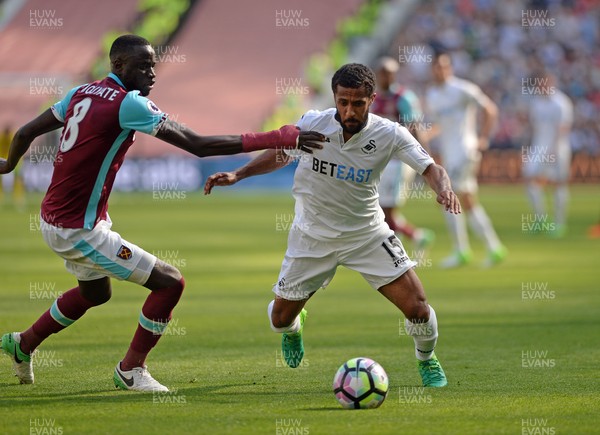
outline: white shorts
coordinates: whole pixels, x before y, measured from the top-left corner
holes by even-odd
[[[411,167],[396,159],[392,159],[382,172],[379,187],[379,203],[382,208],[394,208],[405,204],[407,195],[405,194],[409,186],[414,179],[416,173]]]
[[[570,173],[571,157],[570,153],[565,154],[523,154],[522,176],[529,179],[534,178],[539,178],[548,180],[554,182],[565,182],[569,180]]]
[[[41,219],[41,229],[44,240],[53,251],[65,260],[65,268],[80,281],[89,281],[107,277],[130,281],[141,285],[145,284],[148,279],[156,261],[156,257],[133,244],[126,241],[117,233],[111,230],[112,222],[101,221],[91,230],[75,228],[60,228],[50,225]]]
[[[477,179],[481,158],[467,159],[457,165],[444,165],[444,167],[447,172],[451,182],[452,188],[456,193],[476,193],[478,190],[478,184]]]
[[[348,241],[339,239],[324,241],[315,239],[300,230],[291,230],[288,239],[288,248],[285,255],[277,283],[273,286],[273,292],[278,296],[287,300],[303,300],[308,298],[310,294],[321,288],[326,287],[335,275],[336,269],[340,265],[359,272],[374,289],[378,289],[394,280],[418,264],[410,260],[400,241],[389,228],[386,224],[382,224],[378,230],[361,240]]]

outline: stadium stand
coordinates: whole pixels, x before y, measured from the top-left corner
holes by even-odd
[[[492,148],[518,149],[529,140],[527,127],[523,121],[522,113],[527,95],[523,91],[523,81],[532,76],[535,69],[542,65],[558,76],[559,86],[574,100],[575,116],[571,142],[574,151],[581,151],[596,156],[600,155],[600,126],[598,119],[600,104],[600,10],[595,1],[523,0],[509,0],[498,2],[483,0],[442,0],[422,2],[407,25],[398,36],[389,53],[397,57],[400,50],[411,51],[408,47],[426,47],[425,54],[431,53],[429,46],[444,47],[452,53],[456,74],[476,82],[499,105],[500,113],[499,125],[492,143]],[[428,62],[405,62],[399,77],[421,91],[429,77]]]
[[[28,0],[6,25],[0,33],[0,58],[5,59],[0,65],[0,100],[3,108],[11,108],[0,112],[0,126],[8,125],[19,126],[41,111],[45,107],[60,98],[73,84],[87,81],[90,65],[99,52],[99,42],[103,34],[111,28],[126,27],[137,15],[136,1],[107,0],[97,3],[97,8],[91,8],[76,0]]]
[[[170,44],[172,54],[185,55],[185,59],[168,60],[158,67],[158,83],[151,96],[158,105],[177,120],[204,134],[232,133],[259,129],[283,96],[277,89],[277,83],[294,83],[301,87],[308,86],[303,76],[303,65],[312,53],[323,49],[336,33],[336,21],[354,12],[363,0],[300,1],[282,2],[278,0],[266,0],[259,2],[238,2],[230,0],[200,0],[190,13],[185,25]],[[150,156],[173,151],[156,139],[140,136],[134,153]]]
[[[600,102],[600,17],[594,1],[514,0],[499,2],[488,0],[470,0],[410,1],[411,7],[399,0],[389,0],[388,5],[399,3],[411,10],[409,17],[389,49],[389,55],[399,56],[399,47],[424,46],[442,43],[453,52],[457,74],[477,82],[500,105],[500,122],[492,144],[493,150],[512,149],[516,154],[509,160],[491,150],[483,166],[490,175],[498,168],[503,169],[489,179],[495,181],[519,178],[519,149],[527,140],[528,131],[521,115],[523,109],[522,80],[541,62],[558,73],[561,87],[575,100],[576,119],[572,135],[573,150],[597,156],[595,160],[579,160],[590,165],[600,161],[600,128],[597,121]],[[340,29],[341,20],[356,13],[365,0],[299,1],[266,0],[259,2],[236,2],[232,0],[196,0],[183,26],[167,45],[155,47],[159,57],[157,86],[150,97],[176,120],[203,134],[231,133],[259,129],[285,97],[281,84],[309,90],[309,81],[304,75],[309,56],[324,51]],[[95,11],[76,0],[6,0],[13,5],[21,3],[21,7],[0,32],[0,56],[7,60],[0,65],[0,102],[11,109],[0,112],[0,126],[17,127],[56,100],[74,84],[89,80],[91,65],[101,55],[100,42],[107,32],[119,28],[128,29],[139,17],[139,1],[105,0]],[[184,154],[151,137],[140,135],[129,157],[142,158]],[[428,62],[406,62],[399,78],[420,92],[429,76]],[[600,180],[600,167],[576,169],[584,177],[592,170]],[[547,21],[531,22],[531,18],[541,18]],[[324,103],[331,104],[324,92]]]

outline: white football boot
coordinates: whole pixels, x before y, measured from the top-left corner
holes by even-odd
[[[146,366],[133,368],[132,370],[126,371],[121,370],[119,362],[115,369],[113,378],[115,387],[125,390],[130,390],[146,392],[169,392],[169,389],[165,386],[161,384],[152,377],[148,371]]]
[[[34,376],[32,364],[32,356],[21,351],[20,346],[21,339],[19,332],[10,333],[4,334],[1,339],[1,348],[6,354],[10,356],[13,363],[13,367],[17,377],[21,384],[34,384]]]

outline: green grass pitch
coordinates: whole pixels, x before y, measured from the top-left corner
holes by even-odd
[[[18,385],[7,357],[0,358],[0,433],[111,434],[147,433],[358,434],[426,433],[447,434],[555,434],[600,433],[598,397],[600,309],[600,241],[586,239],[586,228],[597,220],[600,210],[597,185],[572,187],[568,237],[556,240],[523,232],[523,221],[529,212],[522,186],[483,186],[482,200],[510,254],[504,265],[484,271],[475,264],[447,272],[436,266],[451,248],[442,217],[433,200],[413,200],[405,207],[408,218],[436,231],[437,241],[417,270],[439,319],[440,335],[436,352],[446,371],[450,385],[443,389],[421,389],[411,339],[401,331],[402,314],[368,286],[357,273],[340,268],[331,285],[317,294],[307,306],[309,314],[305,329],[306,359],[298,369],[288,369],[280,359],[280,336],[271,332],[265,312],[285,248],[294,205],[289,194],[259,194],[218,188],[209,198],[190,192],[169,200],[154,199],[151,193],[113,196],[110,209],[115,231],[180,268],[188,283],[169,330],[147,360],[152,375],[172,389],[171,394],[157,395],[118,391],[112,385],[112,371],[128,347],[147,290],[131,284],[113,281],[113,300],[90,311],[73,326],[49,339],[38,350],[35,385]],[[6,202],[0,208],[0,333],[25,329],[50,305],[58,292],[74,287],[75,280],[64,269],[62,261],[46,247],[38,230],[39,196],[31,196],[26,210],[19,212]],[[390,391],[384,404],[376,410],[344,411],[336,402],[330,385],[338,365],[357,355],[376,359],[390,375]],[[483,245],[472,237],[475,254],[482,260]],[[404,244],[411,255],[411,243]]]

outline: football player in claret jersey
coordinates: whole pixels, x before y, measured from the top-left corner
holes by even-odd
[[[294,126],[286,126],[272,132],[224,136],[201,136],[171,120],[147,97],[155,83],[154,61],[155,53],[148,41],[136,35],[125,35],[115,39],[110,51],[111,73],[102,80],[73,88],[64,99],[18,130],[13,138],[7,159],[0,159],[0,174],[10,173],[38,135],[63,127],[51,182],[41,207],[41,228],[44,239],[51,249],[64,259],[67,270],[77,278],[78,286],[62,294],[42,316],[26,331],[3,334],[1,341],[1,349],[11,356],[16,374],[21,383],[33,384],[32,353],[43,340],[71,325],[89,309],[107,302],[111,296],[110,278],[129,281],[143,286],[151,291],[142,308],[136,332],[125,356],[115,367],[113,378],[116,387],[129,390],[148,391],[169,391],[147,372],[145,359],[165,330],[184,289],[184,280],[179,270],[124,239],[111,229],[111,222],[107,212],[107,203],[116,174],[135,138],[135,131],[150,134],[199,157],[239,153],[272,147],[299,148],[307,152],[321,147],[322,135],[312,132],[301,132]]]
[[[450,177],[453,189],[457,192],[472,230],[485,242],[488,254],[482,265],[489,268],[505,259],[507,251],[501,243],[485,210],[479,202],[477,195],[478,186],[477,175],[482,152],[488,148],[490,136],[497,117],[497,107],[490,98],[485,95],[477,85],[454,76],[450,56],[446,53],[437,53],[432,62],[433,83],[428,89],[426,95],[426,106],[435,124],[429,137],[439,134],[441,160]],[[472,257],[464,216],[445,213],[447,224],[454,243],[454,252],[440,263],[443,268],[452,268],[461,266],[470,262]],[[476,123],[478,109],[481,109],[482,119],[481,127],[478,132]]]
[[[413,337],[419,370],[425,386],[440,387],[447,385],[446,376],[434,352],[438,334],[436,313],[427,302],[422,284],[413,269],[416,264],[409,258],[400,241],[386,223],[378,201],[378,186],[382,171],[393,157],[399,159],[421,174],[437,195],[437,200],[449,213],[460,213],[460,204],[450,185],[450,181],[444,169],[433,160],[406,128],[396,123],[368,112],[375,98],[375,76],[369,68],[360,64],[348,64],[341,67],[332,78],[335,107],[324,111],[308,111],[297,123],[300,128],[315,129],[326,136],[327,145],[310,155],[300,156],[294,179],[295,215],[288,238],[288,246],[278,280],[273,289],[276,298],[267,307],[272,330],[283,334],[282,343],[283,356],[290,367],[299,367],[304,354],[302,334],[306,315],[305,304],[312,295],[331,281],[339,265],[358,271],[372,287],[404,313],[407,333]],[[286,165],[290,160],[282,149],[266,151],[243,167],[233,172],[215,174],[206,179],[205,194],[215,186],[231,185],[244,178],[273,171]]]
[[[416,227],[409,222],[397,208],[405,205],[407,196],[415,186],[414,180],[416,173],[412,168],[397,159],[392,159],[388,164],[382,174],[379,189],[379,202],[384,213],[386,222],[395,233],[399,233],[409,238],[417,250],[422,250],[433,242],[435,235],[430,229]],[[419,130],[415,124],[422,118],[422,114],[418,98],[413,91],[395,82],[399,66],[398,61],[390,57],[381,57],[378,62],[375,72],[377,81],[376,97],[370,109],[372,113],[402,124],[419,141]]]
[[[569,193],[568,187],[571,159],[571,149],[569,137],[573,120],[573,105],[569,97],[557,88],[555,76],[544,71],[536,73],[535,79],[538,84],[530,100],[529,109],[529,120],[532,130],[532,141],[523,153],[522,171],[529,199],[538,222],[543,222],[546,211],[543,188],[547,185],[553,190],[554,212],[553,226],[548,235],[552,237],[561,237],[565,235],[567,228],[567,210]]]

